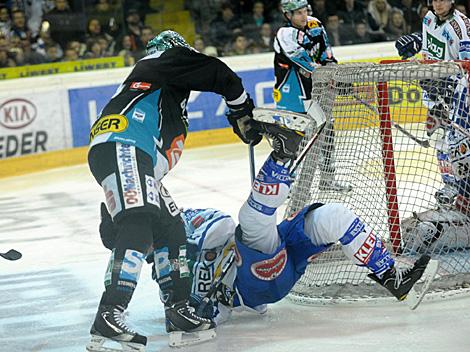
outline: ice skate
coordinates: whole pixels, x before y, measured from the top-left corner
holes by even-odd
[[[380,278],[374,274],[369,274],[368,276],[388,290],[394,296],[399,300],[402,301],[408,298],[411,301],[407,302],[411,309],[415,309],[424,297],[429,287],[437,272],[438,266],[438,262],[435,260],[431,260],[430,256],[426,255],[422,255],[414,264],[413,267],[402,270],[392,267],[385,272],[381,278]],[[423,276],[424,282],[420,290],[415,289],[414,286]]]
[[[435,192],[435,197],[439,205],[449,205],[453,203],[458,193],[457,189],[453,186],[449,184],[445,184],[444,187],[439,190]]]
[[[260,134],[264,135],[269,140],[273,150],[273,156],[276,161],[280,161],[285,163],[296,158],[297,152],[300,144],[304,136],[304,132],[289,129],[282,125],[260,122],[254,123],[254,128],[258,130]]]
[[[147,338],[137,333],[131,329],[125,324],[123,315],[124,311],[124,307],[118,306],[100,305],[92,327],[90,331],[91,337],[91,341],[86,345],[86,350],[92,352],[113,352],[117,351],[124,352],[143,352],[145,349]],[[115,347],[112,345],[117,345],[120,344],[120,348]]]
[[[216,338],[215,323],[210,319],[202,317],[196,314],[196,309],[190,305],[186,300],[165,308],[166,322],[166,329],[169,334],[169,345],[173,347],[178,347],[187,345],[191,345]]]

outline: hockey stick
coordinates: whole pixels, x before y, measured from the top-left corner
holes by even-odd
[[[249,155],[250,171],[251,181],[253,184],[255,177],[255,160],[254,151],[254,147],[250,142],[249,147]]]
[[[13,249],[11,249],[5,253],[0,253],[0,256],[7,260],[14,261],[20,259],[22,256],[23,255],[19,252]]]
[[[326,120],[319,128],[313,137],[309,140],[304,148],[295,161],[293,166],[291,169],[290,174],[292,177],[294,173],[298,167],[302,162],[308,152],[312,147],[314,143],[315,143],[322,132],[326,125]]]
[[[420,139],[416,136],[397,123],[393,121],[391,121],[392,125],[398,130],[405,135],[422,147],[427,148],[431,147],[429,140],[424,139]],[[367,102],[355,94],[353,94],[353,97],[362,104],[366,106],[367,108],[373,112],[378,115],[380,115],[378,109],[371,105]]]

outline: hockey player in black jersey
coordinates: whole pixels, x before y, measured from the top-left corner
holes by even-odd
[[[215,324],[212,320],[198,316],[188,303],[191,287],[191,281],[186,255],[186,239],[184,227],[178,208],[160,181],[178,161],[183,150],[188,128],[186,105],[191,91],[210,91],[223,96],[229,109],[227,116],[236,134],[246,143],[258,144],[262,137],[251,128],[253,102],[243,88],[241,80],[231,69],[218,59],[201,54],[191,48],[178,33],[165,30],[147,44],[147,55],[139,61],[108,103],[91,129],[88,159],[91,172],[105,193],[107,210],[111,215],[117,231],[117,239],[114,244],[105,277],[105,287],[91,331],[92,338],[87,347],[87,351],[113,351],[103,345],[109,339],[120,343],[123,351],[144,351],[147,338],[128,328],[122,316],[131,299],[137,283],[143,262],[152,249],[156,264],[156,277],[164,304],[168,331],[205,332],[212,333]]]

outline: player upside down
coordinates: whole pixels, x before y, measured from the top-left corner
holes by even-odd
[[[286,200],[292,181],[289,168],[297,151],[301,138],[296,137],[294,131],[277,127],[275,132],[271,129],[270,137],[287,143],[273,143],[275,149],[267,159],[254,180],[249,197],[242,206],[239,213],[239,225],[228,215],[217,209],[189,209],[181,211],[181,217],[184,221],[187,239],[187,255],[190,260],[190,268],[193,278],[191,303],[197,313],[213,320],[218,324],[226,320],[233,309],[246,309],[265,313],[267,304],[276,302],[285,297],[304,272],[311,258],[339,241],[346,256],[353,262],[370,270],[369,277],[384,287],[399,300],[404,300],[414,284],[420,279],[430,259],[426,254],[420,257],[412,267],[403,271],[395,267],[394,259],[380,238],[350,210],[341,204],[335,203],[326,204],[316,203],[311,204],[276,225],[276,210]],[[114,240],[113,222],[102,206],[102,222],[100,228],[103,243],[108,244]],[[230,267],[208,305],[204,300],[213,283],[221,274],[221,269],[235,251],[235,264]],[[167,270],[167,261],[162,253],[153,252],[153,273],[156,279]]]

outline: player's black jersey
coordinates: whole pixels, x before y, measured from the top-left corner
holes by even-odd
[[[188,124],[186,106],[191,91],[210,91],[223,96],[227,102],[237,101],[245,95],[241,80],[229,67],[217,58],[206,56],[188,48],[176,47],[163,52],[159,52],[145,57],[138,62],[103,110],[98,120],[92,128],[90,135],[91,145],[107,142],[118,142],[133,145],[147,152],[152,158],[154,163],[164,174],[176,164],[182,151],[187,132]],[[163,155],[166,160],[162,160],[159,154]]]

